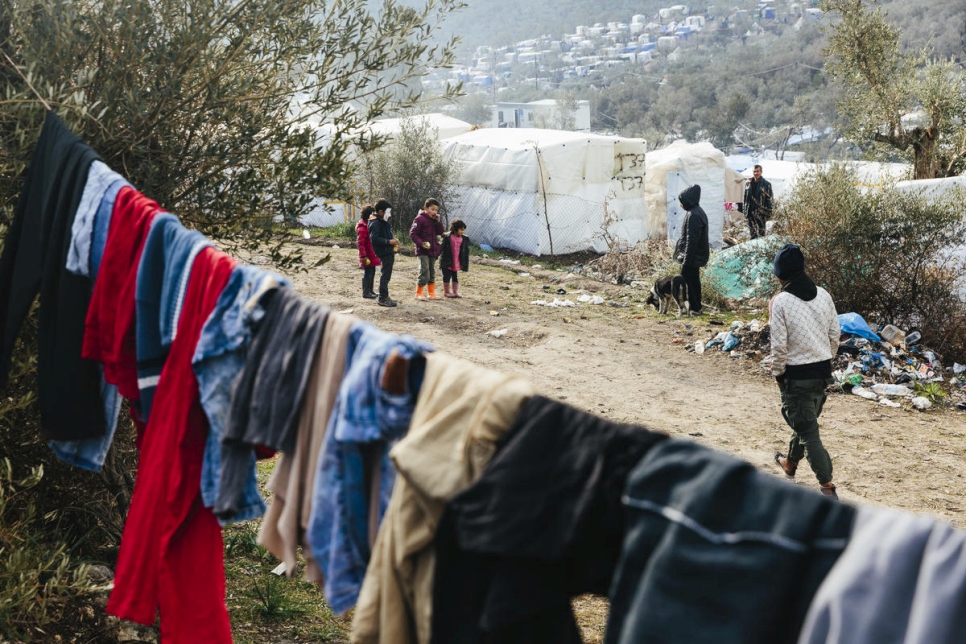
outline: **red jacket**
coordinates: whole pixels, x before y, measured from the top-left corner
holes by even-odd
[[[381,266],[381,263],[373,248],[369,233],[367,221],[361,219],[356,223],[357,244],[361,268],[367,268],[365,261],[367,258],[371,261],[369,267]]]
[[[84,358],[103,363],[105,381],[118,386],[120,394],[131,401],[141,398],[138,384],[135,327],[135,296],[138,264],[153,218],[160,210],[159,205],[133,188],[123,187],[117,195],[99,273],[94,285],[86,318],[82,354]]]
[[[209,424],[199,398],[199,387],[190,363],[203,326],[214,307],[236,263],[221,251],[209,247],[200,252],[194,261],[174,342],[161,372],[140,455],[134,492],[123,532],[114,585],[106,611],[120,618],[152,625],[160,608],[161,640],[167,644],[229,644],[232,640],[226,601],[221,529],[212,511],[203,506],[200,489],[201,471]]]

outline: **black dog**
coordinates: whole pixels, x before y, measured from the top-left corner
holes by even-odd
[[[688,289],[685,279],[680,275],[661,277],[656,281],[645,302],[652,305],[661,313],[669,313],[669,303],[673,300],[677,307],[677,317],[681,317],[682,309],[690,316],[690,307],[688,299]]]

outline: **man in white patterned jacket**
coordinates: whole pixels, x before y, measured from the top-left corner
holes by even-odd
[[[772,373],[776,378],[781,394],[783,416],[793,432],[786,455],[776,451],[774,459],[788,477],[794,477],[799,462],[804,455],[818,480],[824,495],[837,498],[835,486],[832,480],[832,461],[821,441],[818,422],[826,397],[825,388],[832,383],[831,364],[839,346],[840,328],[834,303],[828,292],[814,283],[805,272],[805,260],[800,247],[788,243],[775,254],[774,271],[783,289],[769,304],[770,318]]]

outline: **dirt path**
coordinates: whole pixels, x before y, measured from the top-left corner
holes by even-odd
[[[686,351],[674,338],[706,337],[712,328],[706,317],[693,321],[693,328],[642,305],[644,291],[595,282],[566,273],[473,258],[470,273],[461,275],[462,299],[420,302],[412,298],[417,270],[416,258],[399,255],[390,289],[401,306],[390,310],[362,298],[356,250],[305,246],[308,260],[328,251],[333,259],[325,266],[292,276],[299,291],[393,332],[411,334],[443,350],[489,367],[524,374],[548,395],[616,421],[639,424],[735,454],[770,472],[778,472],[771,459],[775,450],[784,450],[790,433],[780,416],[777,387],[753,360],[712,351],[700,355]],[[833,459],[836,483],[843,501],[873,503],[937,515],[966,529],[966,466],[966,414],[953,410],[921,412],[881,407],[853,395],[830,395],[822,419],[822,437]],[[576,298],[582,290],[628,306],[579,304],[574,308],[549,308],[530,304],[535,299]],[[798,476],[799,484],[817,486],[807,467]],[[490,336],[489,331],[507,329],[503,337]],[[717,316],[730,324],[731,314]],[[568,292],[557,296],[558,287]]]
[[[325,266],[291,276],[300,292],[372,322],[390,332],[407,333],[434,344],[439,349],[491,368],[524,374],[546,394],[618,422],[636,423],[737,455],[777,476],[772,454],[786,449],[789,432],[781,416],[777,387],[754,360],[711,351],[699,355],[685,350],[683,344],[722,330],[704,317],[690,322],[661,315],[642,304],[645,291],[604,284],[565,273],[472,258],[470,273],[460,275],[463,299],[420,302],[412,298],[418,269],[415,257],[399,255],[390,289],[400,306],[387,309],[361,297],[361,276],[355,249],[308,246],[303,249],[309,264],[326,251],[333,257]],[[966,530],[966,466],[966,414],[953,410],[919,411],[881,407],[852,395],[832,394],[821,419],[823,441],[832,456],[840,498],[845,502],[878,504],[937,515]],[[585,596],[574,601],[585,643],[602,642],[609,605],[606,598]],[[575,299],[584,291],[627,306],[580,304],[573,308],[548,308],[531,304],[533,300]],[[807,466],[799,471],[798,484],[818,487]],[[715,317],[728,325],[734,317],[725,313]],[[505,335],[495,338],[489,332],[504,329]]]

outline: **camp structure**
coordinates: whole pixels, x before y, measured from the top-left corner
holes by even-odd
[[[390,139],[401,131],[408,118],[420,125],[427,123],[437,134],[437,139],[442,140],[471,131],[474,127],[466,122],[441,113],[429,113],[397,118],[378,119],[370,123],[362,135],[381,135]],[[357,204],[352,204],[337,200],[316,199],[311,211],[300,218],[300,224],[310,226],[327,227],[354,220],[358,215]],[[330,124],[321,124],[316,126],[325,141],[333,129]]]
[[[665,148],[647,153],[648,170],[644,188],[647,213],[647,228],[653,238],[666,238],[673,241],[680,237],[685,211],[679,206],[678,195],[686,188],[697,183],[701,188],[700,205],[708,216],[709,224],[709,239],[712,249],[722,248],[726,176],[725,154],[707,142],[693,144],[680,140]]]
[[[459,218],[467,224],[467,234],[474,242],[535,255],[558,255],[587,250],[603,252],[609,247],[604,237],[618,238],[631,245],[649,237],[644,196],[646,144],[643,140],[546,129],[490,129],[476,130],[441,141],[444,157],[458,165],[459,178],[453,202],[445,205],[449,219]]]

